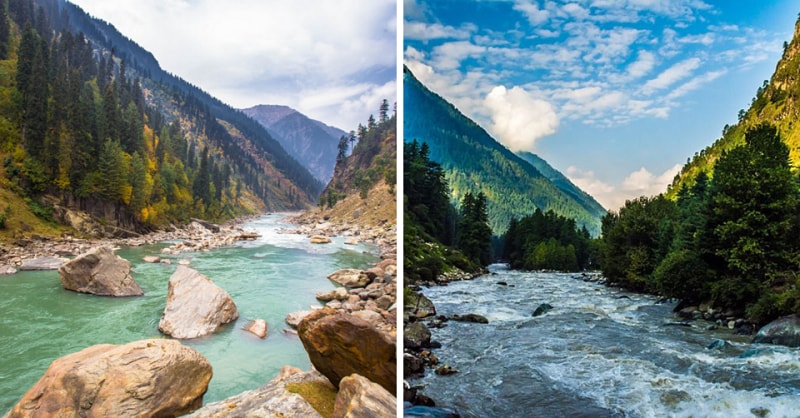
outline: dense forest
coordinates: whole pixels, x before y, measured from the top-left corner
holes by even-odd
[[[800,189],[797,176],[792,173],[788,147],[774,126],[763,124],[751,128],[745,134],[745,143],[721,154],[713,167],[713,179],[700,172],[692,186],[682,185],[674,202],[662,195],[630,201],[617,213],[611,213],[603,219],[603,272],[612,284],[635,290],[657,293],[695,303],[710,301],[714,306],[743,312],[753,321],[763,323],[782,315],[800,312],[800,281],[797,275],[800,265]]]
[[[579,271],[599,268],[600,256],[599,241],[591,238],[588,230],[584,227],[578,227],[574,220],[559,215],[551,211],[543,212],[537,209],[533,214],[519,219],[512,219],[507,232],[503,237],[504,249],[504,257],[513,269],[539,270]]]
[[[482,193],[474,194],[468,192],[460,202],[460,209],[451,205],[449,187],[441,165],[430,159],[428,144],[414,141],[405,144],[403,157],[404,173],[404,276],[408,284],[423,281],[434,281],[441,275],[457,269],[467,273],[479,272],[493,260],[491,244],[492,234],[486,210],[486,198]]]
[[[88,17],[78,7],[62,1],[4,0],[0,2],[0,154],[5,174],[3,184],[25,198],[38,216],[50,218],[53,201],[90,212],[111,222],[137,230],[187,219],[192,216],[220,219],[255,211],[305,207],[321,191],[321,185],[286,153],[257,123],[177,79],[162,72],[152,57],[107,25]],[[158,72],[159,81],[149,77]],[[73,28],[87,29],[88,35]],[[121,56],[131,58],[133,65]]]
[[[415,138],[428,144],[429,156],[442,166],[448,181],[452,200],[459,203],[469,192],[474,195],[483,194],[486,198],[486,209],[492,231],[498,235],[505,232],[512,218],[529,215],[536,210],[551,211],[575,220],[579,226],[584,226],[595,236],[599,234],[601,217],[607,212],[592,198],[578,189],[564,177],[559,175],[542,160],[531,154],[517,155],[500,144],[478,125],[460,112],[452,105],[420,83],[408,69],[404,67],[404,139],[407,144]],[[529,158],[549,173],[544,174],[530,162]]]

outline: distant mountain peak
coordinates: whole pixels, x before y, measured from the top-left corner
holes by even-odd
[[[330,126],[320,121],[314,120],[289,106],[281,105],[262,104],[241,110],[263,126],[281,145],[289,154],[305,167],[319,180],[323,183],[327,183],[332,176],[336,162],[337,148],[339,138],[346,133],[343,130]]]

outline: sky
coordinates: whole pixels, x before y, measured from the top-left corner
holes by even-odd
[[[288,105],[312,118],[347,131],[356,129],[359,123],[365,124],[370,114],[377,114],[382,100],[396,101],[397,23],[397,4],[395,0],[309,0],[287,1],[239,0],[69,0],[93,16],[111,23],[122,33],[153,54],[164,69],[199,87],[233,107],[244,108],[260,104]]]
[[[403,61],[423,84],[449,101],[512,151],[529,151],[540,155],[608,209],[617,211],[627,199],[664,192],[687,159],[719,138],[724,125],[736,123],[738,111],[748,107],[759,86],[771,76],[782,53],[784,41],[791,41],[800,6],[793,1],[697,0],[404,0]]]

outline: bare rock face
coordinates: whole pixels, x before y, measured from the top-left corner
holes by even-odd
[[[214,284],[209,278],[190,268],[180,265],[169,279],[166,307],[159,323],[159,331],[178,339],[187,339],[200,337],[213,333],[222,325],[238,319],[238,312],[236,306],[228,293]]]
[[[363,418],[394,417],[396,413],[396,407],[397,399],[384,388],[360,375],[354,374],[341,379],[332,418]]]
[[[96,345],[55,360],[42,377],[23,397],[6,416],[10,418],[25,417],[70,417],[177,416],[192,412],[202,405],[202,399],[212,375],[211,365],[201,354],[175,340],[155,339],[134,342],[124,345]]]
[[[357,269],[342,269],[328,275],[327,278],[332,281],[348,288],[353,288],[364,287],[370,283],[375,277],[375,275],[369,272]]]
[[[331,391],[335,390],[324,376],[315,371],[304,372],[296,368],[285,366],[281,371],[278,376],[259,389],[248,391],[221,401],[207,404],[193,413],[190,417],[199,418],[272,417],[296,417],[321,418],[320,414],[300,395],[291,391],[292,387],[300,385],[315,386]]]
[[[130,263],[115,254],[110,247],[99,247],[79,256],[65,264],[58,269],[63,287],[68,290],[105,296],[140,296],[144,294],[141,288],[130,274]]]
[[[336,386],[345,377],[355,373],[363,376],[377,383],[394,395],[396,391],[396,344],[395,339],[377,329],[362,319],[352,315],[326,308],[313,313],[301,321],[298,328],[298,334],[314,367],[324,375]]]

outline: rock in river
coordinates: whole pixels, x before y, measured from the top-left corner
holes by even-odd
[[[339,386],[339,392],[336,396],[333,417],[362,418],[387,417],[391,417],[395,416],[397,399],[384,388],[360,375],[354,374],[342,379]]]
[[[769,323],[760,329],[754,338],[752,343],[764,343],[782,345],[792,347],[796,347],[800,346],[800,315],[790,315],[775,320]]]
[[[256,319],[250,322],[243,328],[247,331],[257,336],[262,339],[266,337],[268,330],[266,321],[263,319]]]
[[[355,373],[363,376],[377,383],[394,395],[396,391],[396,343],[394,338],[370,325],[365,321],[353,315],[326,308],[314,312],[299,323],[298,333],[312,364],[336,386],[345,377]]]
[[[159,323],[160,331],[175,338],[184,339],[200,337],[213,333],[222,325],[230,322],[238,318],[238,312],[235,304],[228,293],[214,284],[209,278],[188,267],[179,266],[169,280],[166,307]]]
[[[358,288],[367,286],[374,278],[375,276],[365,271],[357,269],[341,269],[328,275],[327,278],[332,281],[348,288]]]
[[[489,323],[488,319],[483,316],[477,314],[469,313],[470,314],[460,315],[456,314],[452,315],[451,319],[456,321],[463,322],[468,322],[485,324]]]
[[[285,366],[275,378],[260,388],[248,391],[221,401],[207,404],[189,416],[196,418],[243,417],[290,417],[321,418],[321,415],[298,392],[314,392],[320,398],[330,397],[328,403],[333,403],[335,389],[326,378],[316,371],[305,372],[293,367]]]
[[[536,317],[544,314],[553,309],[553,306],[547,303],[542,303],[535,309],[532,315],[534,317]]]
[[[141,416],[177,416],[192,412],[202,405],[202,399],[212,375],[211,365],[201,354],[175,340],[155,339],[139,341],[123,345],[96,345],[55,360],[42,377],[23,397],[6,416],[10,418],[22,417],[67,416],[81,417],[88,416],[106,417]]]
[[[58,257],[48,256],[46,257],[41,257],[24,261],[19,267],[19,271],[58,270],[62,265],[69,260],[64,258]]]
[[[105,296],[140,296],[144,294],[141,288],[130,274],[130,262],[114,254],[111,247],[99,247],[79,256],[65,264],[58,269],[63,287],[68,290]]]
[[[319,235],[315,235],[310,238],[310,243],[313,244],[326,244],[331,242],[331,239],[327,237]]]

